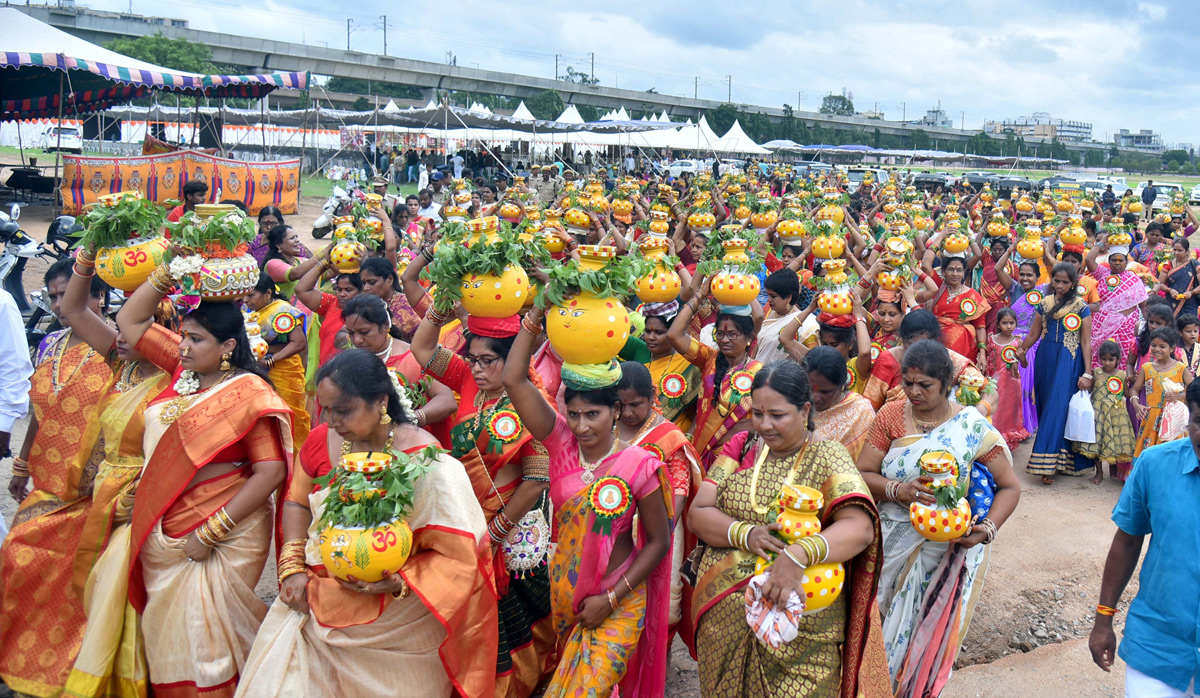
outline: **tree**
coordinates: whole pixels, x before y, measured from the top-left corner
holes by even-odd
[[[565,74],[558,76],[559,80],[590,86],[599,84],[599,79],[584,72],[575,70],[572,66],[567,66]]]
[[[204,74],[212,74],[218,72],[216,67],[211,61],[212,56],[210,48],[204,44],[190,42],[184,38],[170,39],[160,33],[153,36],[144,36],[133,39],[126,38],[113,40],[103,45],[108,49],[133,58],[176,70]]]
[[[554,90],[546,90],[527,100],[526,105],[535,118],[546,120],[555,120],[563,112],[565,105],[560,94]]]
[[[371,102],[364,96],[360,96],[355,101],[352,107],[353,111],[367,111],[371,110]]]
[[[823,98],[819,112],[825,114],[831,114],[847,116],[852,116],[856,113],[852,100],[849,95],[843,94],[839,95],[829,94]]]
[[[1105,155],[1104,151],[1097,149],[1088,149],[1084,154],[1083,161],[1084,167],[1103,167],[1105,163]]]
[[[914,150],[926,150],[931,148],[931,140],[929,135],[921,129],[916,129],[909,134],[909,147]]]
[[[325,85],[325,89],[330,92],[376,95],[392,98],[411,99],[416,100],[421,98],[421,89],[414,86],[393,83],[335,76],[330,78]]]
[[[577,105],[577,108],[581,116],[585,122],[590,122],[597,121],[601,115],[599,110],[597,107],[590,105]],[[634,117],[631,113],[631,118],[637,119],[641,117]]]
[[[1174,149],[1170,150],[1167,150],[1162,154],[1161,159],[1163,163],[1168,163],[1171,161],[1178,163],[1190,162],[1190,155],[1187,150],[1179,149]]]
[[[728,104],[723,104],[717,108],[706,112],[705,116],[710,128],[719,135],[724,134],[741,115],[735,106]]]

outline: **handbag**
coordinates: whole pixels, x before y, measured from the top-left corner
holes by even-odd
[[[536,506],[526,513],[509,533],[501,547],[503,551],[505,567],[508,571],[521,577],[545,564],[551,555],[553,547],[550,538],[550,529],[543,511],[545,494],[544,493]]]
[[[1063,436],[1067,440],[1083,443],[1095,443],[1096,439],[1095,428],[1095,414],[1091,402],[1089,391],[1079,390],[1071,399],[1069,403],[1066,423]]]

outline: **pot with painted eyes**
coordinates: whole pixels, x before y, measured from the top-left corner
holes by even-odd
[[[565,363],[576,364],[604,364],[618,355],[628,339],[630,330],[630,318],[623,304],[615,297],[601,298],[593,293],[579,292],[559,305],[552,306],[547,310],[545,324],[548,341]],[[584,245],[580,247],[580,268],[585,271],[601,270],[616,255],[616,247]]]

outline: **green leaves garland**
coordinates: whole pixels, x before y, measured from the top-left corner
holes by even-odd
[[[95,250],[125,245],[131,240],[141,238],[151,238],[160,236],[165,224],[168,211],[178,205],[178,201],[169,201],[163,206],[149,199],[125,197],[112,206],[96,205],[87,210],[78,220],[84,229],[76,234],[78,241],[75,247],[89,247]]]
[[[968,492],[969,477],[965,481],[960,484],[956,481],[953,485],[948,484],[932,488],[934,492],[938,510],[952,510],[957,508],[959,501],[967,496]]]
[[[621,298],[630,295],[638,279],[652,272],[653,264],[643,256],[627,255],[614,258],[599,270],[584,270],[577,261],[573,259],[562,265],[552,265],[547,272],[549,280],[538,293],[536,303],[539,308],[545,308],[551,305],[563,305],[568,298],[580,292],[590,293],[600,298],[614,297]]]
[[[464,236],[455,231],[438,246],[434,259],[421,271],[421,278],[437,286],[433,307],[439,312],[448,312],[462,296],[461,279],[468,274],[489,274],[502,275],[509,266],[524,267],[542,259],[533,248],[541,246],[531,243],[527,246],[508,222],[500,222],[496,241],[474,239],[467,248]]]
[[[330,490],[319,523],[324,527],[332,526],[373,528],[406,516],[411,512],[414,502],[415,482],[432,469],[436,460],[445,450],[431,444],[413,455],[397,449],[390,450],[392,461],[391,466],[378,473],[371,474],[347,471],[339,466],[334,467],[327,475],[313,479],[317,486]]]
[[[178,247],[202,250],[210,244],[217,244],[233,254],[241,245],[248,244],[256,237],[258,232],[256,223],[251,219],[243,216],[239,211],[232,212],[202,220],[194,211],[189,211],[176,223],[167,223],[166,226],[171,233],[171,244]]]

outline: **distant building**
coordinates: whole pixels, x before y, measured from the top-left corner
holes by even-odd
[[[1085,142],[1092,140],[1092,123],[1065,120],[1060,118],[1051,118],[1048,112],[1036,112],[1031,115],[1000,121],[988,121],[984,123],[983,132],[995,134],[1010,134],[1062,141]]]
[[[1118,147],[1145,150],[1151,152],[1161,152],[1165,150],[1161,135],[1149,129],[1142,129],[1135,133],[1131,132],[1127,129],[1120,129],[1114,136],[1114,144]]]
[[[954,124],[953,120],[948,118],[944,110],[939,108],[935,109],[931,109],[926,112],[925,116],[918,120],[907,122],[914,125],[931,126],[945,128],[954,128]]]
[[[886,118],[883,112],[875,111],[866,111],[862,112],[859,112],[855,115],[867,119],[882,120]]]
[[[43,19],[39,13],[31,12],[26,8],[31,8],[45,12],[57,13],[65,11],[74,15],[88,15],[103,18],[110,18],[178,28],[188,28],[188,21],[183,19],[155,16],[145,16],[131,13],[97,10],[87,7],[77,6],[74,0],[62,0],[55,4],[26,4],[21,10],[39,19]]]

